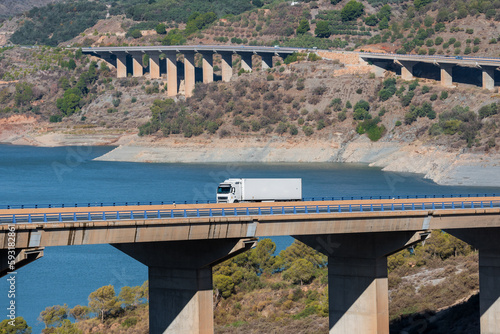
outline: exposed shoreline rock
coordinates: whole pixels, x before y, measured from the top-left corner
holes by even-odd
[[[383,171],[417,173],[442,185],[454,185],[490,187],[500,187],[500,154],[482,154],[451,152],[417,142],[410,144],[382,141],[374,143],[362,135],[347,143],[342,144],[340,136],[333,136],[330,140],[310,139],[295,141],[280,137],[273,137],[269,139],[245,138],[212,138],[165,138],[153,140],[149,138],[133,138],[126,144],[120,146],[95,160],[107,161],[191,163],[258,162],[338,162],[361,163],[382,168]]]
[[[0,142],[13,144],[50,147],[57,146],[118,146],[109,152],[95,160],[110,161],[160,163],[205,163],[256,162],[279,163],[338,162],[361,163],[380,168],[385,171],[417,173],[442,185],[455,185],[489,187],[500,187],[500,154],[453,152],[443,147],[432,146],[418,141],[408,142],[386,139],[373,143],[365,136],[360,136],[354,133],[332,133],[322,138],[312,137],[286,137],[278,136],[260,137],[254,136],[217,138],[206,135],[190,138],[179,136],[160,138],[152,136],[138,138],[137,133],[105,129],[76,129],[68,130],[37,127],[35,117],[13,116],[0,122]]]

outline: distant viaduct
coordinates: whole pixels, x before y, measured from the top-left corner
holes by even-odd
[[[457,56],[428,56],[379,53],[336,51],[280,47],[200,45],[196,46],[141,46],[119,47],[102,47],[82,48],[83,53],[99,57],[116,67],[118,78],[124,78],[130,74],[136,78],[145,75],[145,68],[142,63],[144,54],[149,56],[148,72],[151,79],[159,79],[165,72],[167,79],[167,96],[173,96],[179,95],[180,77],[184,78],[184,90],[186,97],[191,97],[196,81],[207,83],[214,81],[213,55],[218,54],[221,58],[221,79],[225,82],[229,82],[233,74],[232,56],[237,53],[241,58],[241,68],[247,71],[252,71],[252,56],[256,55],[261,57],[262,69],[272,68],[274,55],[283,58],[295,52],[320,52],[341,60],[343,56],[358,56],[358,63],[373,65],[373,72],[382,77],[386,70],[396,71],[405,80],[413,80],[414,76],[424,77],[439,80],[444,87],[453,87],[453,81],[478,85],[493,92],[495,88],[495,75],[500,64],[500,58],[494,58]],[[195,56],[198,52],[202,57],[202,79],[197,78],[195,74]],[[184,54],[184,73],[179,73],[177,54]]]

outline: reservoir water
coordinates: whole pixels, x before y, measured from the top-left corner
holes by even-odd
[[[378,168],[355,164],[321,163],[285,164],[154,164],[94,161],[93,159],[109,151],[111,147],[75,147],[41,148],[18,146],[0,145],[0,206],[28,204],[57,204],[168,201],[187,202],[214,200],[216,187],[218,183],[229,177],[300,177],[303,181],[303,195],[310,198],[333,197],[387,196],[469,194],[500,194],[500,188],[440,186],[415,174],[383,172]],[[36,317],[48,306],[67,304],[71,308],[78,304],[87,305],[89,294],[101,286],[112,284],[118,294],[121,287],[140,285],[147,279],[147,268],[143,265],[109,245],[89,245],[46,248],[44,257],[18,270],[16,277],[16,315],[24,317],[35,333],[40,333],[44,326]],[[0,308],[5,313],[8,306],[8,284],[5,277],[0,280]],[[288,246],[293,239],[289,237],[273,238],[280,250]],[[0,317],[5,320],[7,312]]]

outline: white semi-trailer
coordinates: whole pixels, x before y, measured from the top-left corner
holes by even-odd
[[[259,202],[266,201],[298,201],[302,200],[302,180],[299,178],[276,178],[272,179],[254,178],[235,178],[226,180],[219,185],[217,189],[217,203]]]

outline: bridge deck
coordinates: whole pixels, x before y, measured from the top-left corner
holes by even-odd
[[[220,204],[207,204],[81,208],[14,209],[0,211],[0,233],[4,233],[4,238],[0,237],[0,249],[7,248],[7,234],[9,225],[15,224],[16,236],[16,248],[109,243],[126,243],[160,241],[219,239],[273,236],[402,231],[418,231],[434,229],[488,227],[500,227],[500,199],[496,197],[477,198],[414,199],[382,200],[294,202]]]

